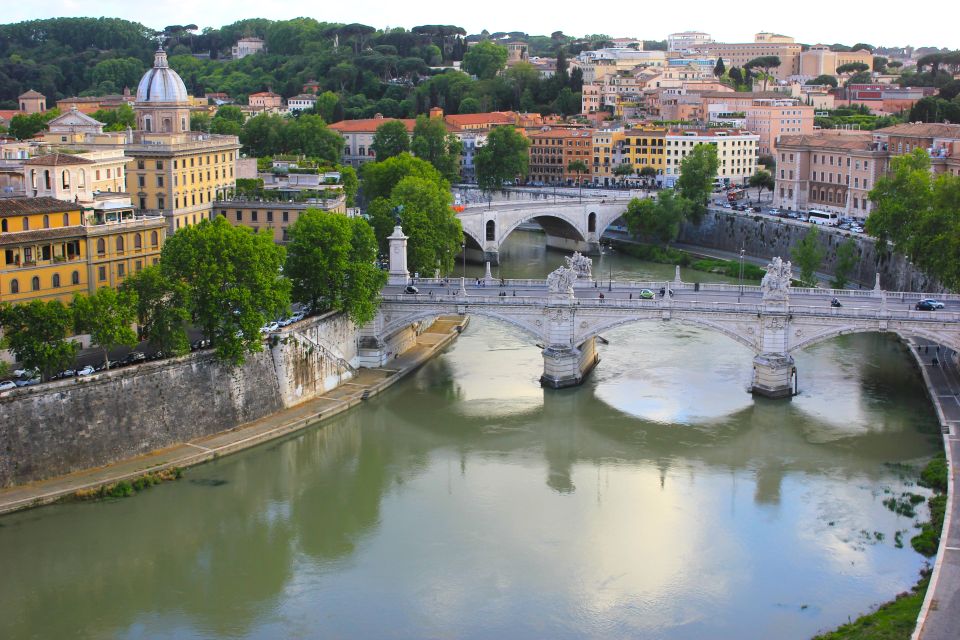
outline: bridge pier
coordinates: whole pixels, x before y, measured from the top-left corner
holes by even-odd
[[[753,380],[751,390],[753,394],[771,398],[789,398],[797,393],[797,372],[793,356],[787,354],[775,353],[763,353],[756,356],[753,361]]]
[[[544,372],[541,378],[541,386],[557,389],[580,385],[600,360],[596,350],[595,338],[591,338],[577,348],[560,345],[547,346],[543,351],[544,367]]]

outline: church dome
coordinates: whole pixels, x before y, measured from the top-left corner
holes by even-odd
[[[169,67],[165,50],[161,48],[156,52],[154,66],[145,73],[138,86],[136,97],[137,103],[188,103],[188,94],[184,83],[179,75]]]

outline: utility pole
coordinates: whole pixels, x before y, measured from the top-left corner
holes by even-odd
[[[739,284],[740,294],[742,297],[743,291],[743,264],[745,251],[743,246],[740,251],[740,257],[739,280]],[[739,297],[738,300],[739,303]]]

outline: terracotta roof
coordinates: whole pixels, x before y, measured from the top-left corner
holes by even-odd
[[[31,89],[17,97],[19,98],[44,98],[46,97],[42,94]]]
[[[0,199],[0,216],[16,216],[40,213],[49,213],[78,211],[82,208],[76,204],[50,197],[37,197],[35,198],[20,198]]]
[[[17,110],[0,110],[0,119],[6,120],[10,120],[14,116],[24,113]]]
[[[874,131],[875,134],[941,138],[951,138],[960,139],[960,124],[918,123],[905,123],[891,126]]]
[[[68,227],[60,227],[19,232],[11,232],[0,235],[0,246],[43,240],[47,240],[70,237],[77,237],[85,235],[85,230],[83,226],[70,226]]]
[[[260,92],[252,94],[250,94],[250,97],[268,96],[271,97],[281,97],[277,94],[271,91],[266,91],[268,92]]]
[[[719,98],[742,99],[797,99],[792,96],[785,93],[768,91],[764,92],[739,92],[731,91],[727,92],[721,91],[706,91],[698,93],[701,98]]]
[[[447,123],[456,127],[488,124],[493,125],[514,124],[516,121],[516,114],[512,112],[489,112],[485,113],[448,115],[443,118]]]
[[[328,128],[342,133],[371,133],[376,131],[377,127],[387,122],[398,120],[403,123],[409,132],[412,132],[416,123],[415,119],[405,119],[385,118],[375,118],[351,120],[345,120],[335,123],[329,125]]]
[[[318,97],[314,94],[298,94],[288,99],[288,101],[293,100],[305,100],[316,101]]]
[[[528,135],[532,138],[582,138],[592,138],[593,133],[593,129],[551,129],[543,131],[532,132]]]
[[[820,149],[849,150],[856,150],[869,151],[873,140],[870,133],[856,134],[846,134],[842,135],[820,133],[822,134],[781,136],[778,143],[778,148],[791,147],[810,147]]]
[[[56,166],[79,165],[84,165],[95,164],[94,161],[74,155],[58,153],[54,153],[34,157],[24,161],[24,165]]]

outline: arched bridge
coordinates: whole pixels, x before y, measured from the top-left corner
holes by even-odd
[[[473,251],[478,259],[482,250],[482,261],[499,264],[499,249],[507,237],[522,224],[532,222],[539,224],[546,231],[548,247],[593,254],[598,252],[600,238],[609,225],[622,215],[626,208],[628,200],[598,199],[594,198],[581,201],[547,202],[519,202],[470,205],[457,215],[462,224],[468,251]]]
[[[544,280],[485,280],[468,284],[462,280],[418,279],[413,293],[405,266],[405,238],[398,226],[391,240],[391,273],[376,318],[361,330],[361,360],[367,367],[385,364],[392,338],[419,321],[450,313],[481,315],[501,320],[530,335],[543,349],[544,364],[543,385],[554,387],[577,386],[598,361],[594,339],[601,333],[616,326],[639,321],[665,321],[686,323],[722,333],[755,352],[752,390],[758,394],[780,398],[796,393],[796,369],[792,352],[840,335],[864,332],[887,332],[925,338],[960,352],[960,295],[937,296],[946,306],[933,312],[914,309],[925,294],[874,290],[831,290],[791,287],[790,265],[775,258],[761,286],[683,283],[678,277],[669,282],[609,282],[604,286],[587,276],[578,278],[575,268],[560,268]],[[835,297],[841,306],[830,304]]]

